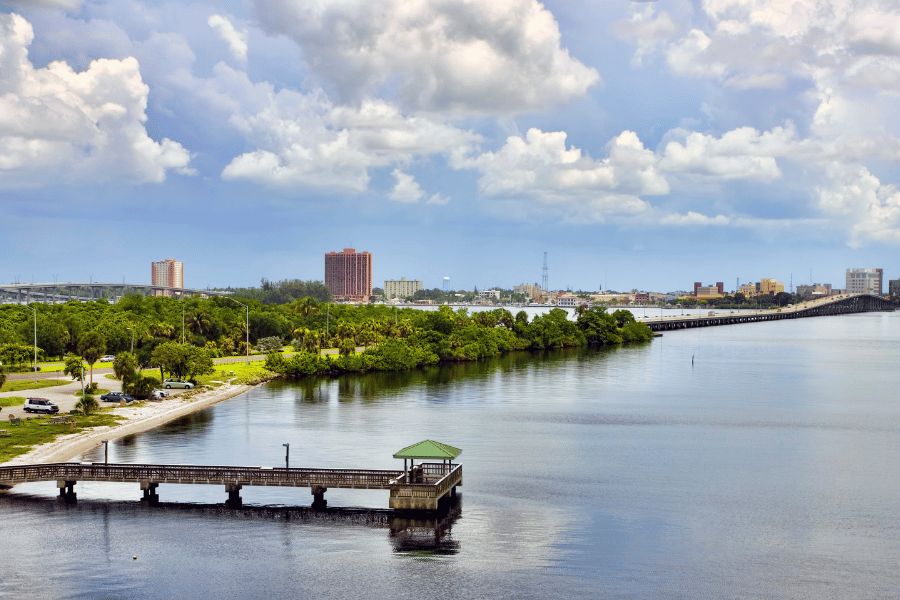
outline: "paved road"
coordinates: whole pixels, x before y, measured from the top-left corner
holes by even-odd
[[[4,392],[0,392],[0,397],[16,396],[21,397],[37,397],[49,399],[60,407],[59,414],[65,414],[74,409],[75,405],[80,399],[81,383],[77,381],[71,381],[64,385],[38,389]],[[122,384],[118,380],[107,378],[95,369],[94,374],[94,381],[98,383],[99,387],[111,391],[122,391]],[[5,407],[0,414],[0,423],[8,419],[8,414],[13,414],[18,417],[28,416],[23,410],[21,406],[16,407]],[[184,392],[184,390],[169,390],[171,395],[176,395]],[[96,398],[101,406],[111,406],[112,404],[101,402],[98,394]],[[65,375],[62,379],[70,380]],[[108,369],[109,373],[113,371]]]

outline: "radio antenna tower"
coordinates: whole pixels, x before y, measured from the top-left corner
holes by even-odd
[[[547,255],[547,251],[544,252],[543,269],[542,284],[542,288],[545,292],[549,291],[548,286],[548,276]]]

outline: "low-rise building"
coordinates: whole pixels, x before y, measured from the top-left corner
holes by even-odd
[[[900,278],[895,280],[889,280],[889,295],[892,297],[900,297]]]
[[[761,278],[759,284],[759,294],[768,294],[773,295],[784,292],[784,284],[776,281],[774,278]]]
[[[796,294],[803,299],[813,299],[828,296],[832,294],[832,288],[831,284],[823,284],[816,283],[808,285],[803,285],[803,284],[796,286]]]

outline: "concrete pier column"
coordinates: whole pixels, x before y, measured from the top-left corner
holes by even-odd
[[[242,500],[240,496],[240,491],[242,488],[242,484],[226,484],[226,491],[228,494],[228,499],[224,505],[228,508],[242,508]]]
[[[57,480],[57,485],[60,491],[58,501],[67,504],[77,504],[77,495],[74,491],[74,486],[77,482],[75,481]]]
[[[327,490],[327,487],[320,485],[316,484],[311,486],[311,493],[314,499],[312,505],[313,508],[318,509],[323,509],[327,506],[327,502],[324,498],[324,494]]]
[[[140,482],[140,488],[143,492],[143,496],[141,500],[141,506],[159,506],[159,495],[156,493],[159,483],[144,480]]]

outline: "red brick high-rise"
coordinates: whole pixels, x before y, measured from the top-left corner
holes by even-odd
[[[353,248],[345,248],[341,253],[331,252],[325,254],[325,283],[335,300],[358,302],[368,302],[372,292],[372,255],[368,252],[357,253]]]

